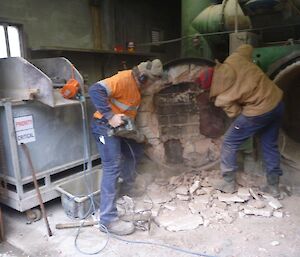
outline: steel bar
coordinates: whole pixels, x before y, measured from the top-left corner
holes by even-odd
[[[21,144],[22,147],[27,158],[32,174],[32,176],[34,184],[37,194],[38,199],[40,204],[41,212],[42,210],[42,215],[46,224],[47,229],[49,238],[51,235],[52,237],[52,232],[48,221],[46,212],[41,195],[39,187],[37,181],[34,168],[31,159],[29,150],[26,144]]]

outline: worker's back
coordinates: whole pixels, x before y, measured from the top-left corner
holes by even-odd
[[[215,98],[215,105],[223,108],[229,117],[234,117],[241,113],[247,116],[255,116],[263,114],[271,110],[279,103],[282,98],[282,92],[264,73],[257,65],[253,63],[251,58],[253,49],[251,45],[243,45],[232,54],[225,60],[223,64],[218,63],[215,67],[210,94],[210,98]]]

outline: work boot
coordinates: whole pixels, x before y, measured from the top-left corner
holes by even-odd
[[[267,180],[267,185],[262,188],[261,190],[269,194],[275,198],[279,198],[280,197],[279,182],[279,176],[277,175],[268,175],[266,176]]]
[[[135,231],[135,227],[133,223],[125,221],[118,219],[117,220],[110,223],[106,225],[105,226],[107,230],[107,231],[101,226],[100,227],[100,231],[105,232],[107,232],[108,230],[109,233],[114,234],[120,236],[128,235],[133,233]]]
[[[231,194],[237,191],[236,183],[235,178],[235,172],[227,172],[223,174],[223,179],[219,179],[215,180],[212,186],[216,189],[221,191],[225,193],[231,193]]]

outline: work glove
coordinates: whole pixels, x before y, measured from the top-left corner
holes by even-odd
[[[197,79],[196,79],[195,83],[199,85],[202,89],[207,90],[209,90],[211,86],[213,76],[214,68],[212,67],[204,67],[200,72]]]
[[[108,121],[109,125],[115,128],[116,127],[117,127],[123,124],[124,122],[125,121],[121,118],[125,116],[124,114],[116,114],[109,120]]]

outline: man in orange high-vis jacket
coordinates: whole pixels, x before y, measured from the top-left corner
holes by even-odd
[[[122,221],[118,216],[116,205],[117,191],[117,181],[120,176],[123,180],[122,189],[126,192],[132,188],[135,177],[136,162],[142,154],[142,146],[133,140],[124,138],[117,136],[108,136],[107,131],[112,127],[117,127],[124,123],[122,117],[126,115],[134,119],[141,101],[140,89],[150,85],[163,76],[163,68],[160,60],[156,59],[152,61],[142,62],[131,70],[120,71],[115,75],[100,81],[90,87],[89,94],[96,109],[92,123],[92,131],[96,140],[97,145],[101,159],[103,172],[102,177],[100,195],[101,195],[100,208],[100,221],[107,229],[111,233],[119,235],[127,235],[134,232],[134,225],[130,222]]]

